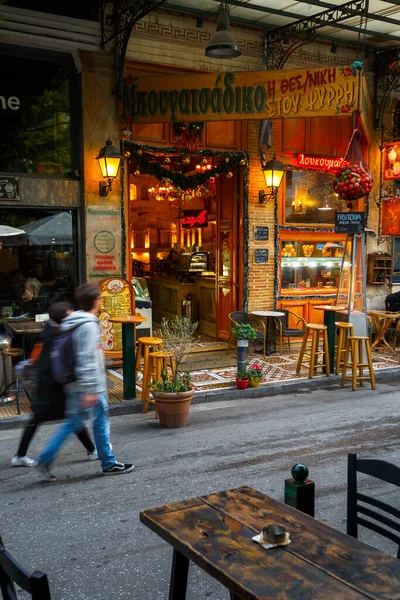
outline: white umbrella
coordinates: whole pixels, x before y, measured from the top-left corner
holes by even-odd
[[[24,234],[25,232],[24,230],[4,225],[0,225],[0,237],[14,236],[17,235]]]

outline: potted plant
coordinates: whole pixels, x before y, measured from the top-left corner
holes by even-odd
[[[249,377],[247,373],[248,372],[242,372],[238,371],[236,377],[236,384],[238,389],[242,389],[243,390],[247,388],[249,383]]]
[[[194,389],[191,383],[189,372],[184,374],[179,373],[179,367],[187,358],[195,340],[194,335],[197,328],[197,323],[193,323],[188,317],[177,316],[173,319],[162,318],[161,327],[156,335],[163,340],[163,350],[171,354],[175,367],[173,375],[169,377],[167,372],[163,370],[161,381],[154,381],[151,385],[161,426],[168,428],[175,428],[187,426],[191,401],[194,393]]]
[[[232,327],[231,331],[237,341],[237,346],[242,347],[247,347],[250,340],[256,339],[257,333],[255,329],[248,323],[238,323]]]
[[[257,363],[253,363],[247,371],[247,374],[249,378],[250,386],[251,387],[258,387],[263,378],[263,374],[261,366]]]

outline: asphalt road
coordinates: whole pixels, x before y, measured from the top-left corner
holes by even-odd
[[[190,426],[179,430],[161,430],[153,417],[148,415],[127,415],[112,418],[112,441],[117,459],[128,462],[134,460],[137,469],[131,474],[107,478],[101,475],[99,463],[88,462],[82,447],[76,439],[71,440],[63,450],[55,466],[58,482],[44,484],[35,469],[11,468],[10,461],[20,434],[18,430],[0,431],[0,532],[7,547],[26,568],[42,570],[49,575],[53,600],[163,600],[167,598],[171,556],[171,548],[139,522],[139,510],[190,497],[248,484],[279,500],[283,500],[284,479],[290,476],[290,469],[296,462],[305,462],[316,485],[316,516],[341,530],[345,530],[346,453],[354,450],[364,457],[379,457],[400,465],[399,380],[379,384],[375,393],[366,388],[355,391],[338,389],[306,391],[294,395],[203,404],[192,407]],[[190,568],[188,600],[228,600],[229,593],[212,579],[196,568]],[[33,442],[31,456],[37,455],[54,427],[49,425],[43,427]],[[361,538],[394,555],[396,550],[393,544],[367,533]],[[380,485],[381,497],[400,507],[400,493]]]

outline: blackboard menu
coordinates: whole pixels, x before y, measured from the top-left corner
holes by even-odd
[[[254,233],[254,240],[261,241],[268,241],[269,239],[269,227],[267,226],[255,226]]]
[[[400,236],[392,236],[392,275],[391,279],[393,284],[400,283]]]
[[[269,250],[267,249],[255,249],[254,252],[254,263],[263,264],[268,263],[269,254]]]
[[[365,212],[335,212],[335,233],[351,233],[355,234],[364,232],[365,222]]]

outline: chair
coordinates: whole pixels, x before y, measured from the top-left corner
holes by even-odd
[[[257,335],[256,340],[263,340],[263,351],[264,357],[266,356],[267,344],[267,337],[266,326],[264,321],[255,318],[250,315],[245,311],[233,311],[228,315],[231,322],[233,326],[239,324],[244,324],[248,323],[252,325],[256,329],[257,327],[261,327],[262,331],[257,331]],[[229,350],[233,342],[233,334],[231,333],[229,341],[229,345],[228,350]]]
[[[306,323],[305,319],[300,316],[296,313],[292,311],[285,309],[279,309],[279,311],[284,313],[284,317],[275,317],[275,326],[279,337],[280,353],[282,356],[282,346],[283,338],[287,338],[288,347],[291,348],[290,343],[290,338],[293,337],[300,338],[304,338],[305,333]],[[289,327],[289,317],[290,315],[296,320],[294,329]],[[301,324],[303,328],[299,328],[299,324]]]
[[[365,494],[358,492],[357,477],[357,472],[365,474],[400,488],[400,468],[383,460],[367,459],[357,459],[357,453],[348,453],[348,479],[347,502],[347,534],[358,539],[358,525],[365,527],[389,539],[398,545],[397,558],[400,558],[400,510],[380,500]],[[379,512],[370,507],[378,508]],[[391,518],[395,517],[397,521]]]
[[[51,598],[47,575],[38,571],[33,572],[31,575],[17,563],[10,553],[6,551],[0,535],[0,589],[2,594],[3,600],[18,600],[14,583],[16,584],[31,595],[32,600],[51,600]]]

